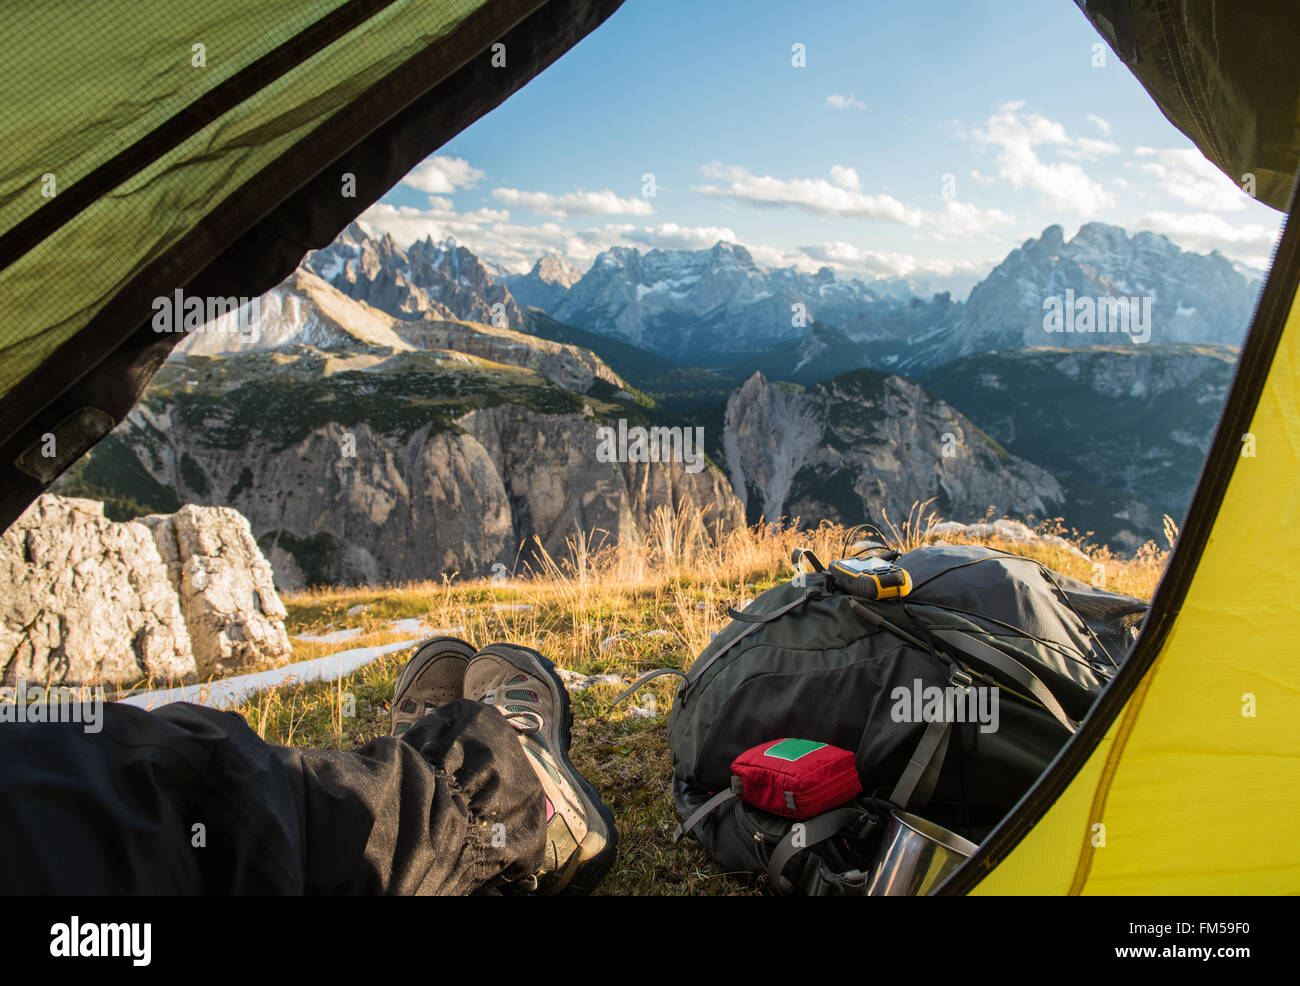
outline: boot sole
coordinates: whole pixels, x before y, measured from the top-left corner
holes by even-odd
[[[451,652],[464,657],[467,664],[476,652],[470,644],[462,639],[449,636],[439,636],[425,640],[418,645],[415,654],[402,669],[395,684],[393,694],[393,705],[394,711],[398,706],[398,699],[416,678],[435,658],[443,653]],[[420,655],[427,650],[428,654],[422,660]]]

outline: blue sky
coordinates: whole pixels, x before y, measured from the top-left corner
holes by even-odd
[[[599,29],[506,103],[452,140],[361,217],[372,231],[389,231],[403,246],[418,238],[452,236],[485,258],[514,270],[527,270],[543,253],[557,252],[583,270],[608,245],[701,249],[723,238],[748,246],[761,266],[833,267],[841,277],[911,276],[933,287],[963,291],[1024,240],[1059,222],[1069,236],[1091,220],[1162,233],[1187,250],[1219,250],[1236,261],[1265,268],[1282,216],[1250,198],[1205,160],[1168,121],[1107,46],[1096,66],[1098,36],[1070,0],[914,0],[908,3],[630,0]],[[805,65],[796,67],[795,44],[803,46]]]

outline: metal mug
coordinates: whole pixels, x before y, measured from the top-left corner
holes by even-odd
[[[906,812],[893,810],[880,855],[866,894],[877,896],[916,896],[927,895],[938,886],[967,858],[978,849],[976,844],[938,825]]]

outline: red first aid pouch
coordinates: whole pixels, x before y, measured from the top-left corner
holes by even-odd
[[[785,738],[760,744],[739,755],[731,765],[733,775],[732,790],[745,802],[769,812],[790,818],[807,819],[839,806],[861,793],[862,787],[856,768],[854,755],[850,751],[823,743],[801,739]]]

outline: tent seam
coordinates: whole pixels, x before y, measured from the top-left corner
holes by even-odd
[[[1172,637],[1168,637],[1160,654],[1131,696],[1118,730],[1115,740],[1108,751],[1096,788],[1083,835],[1083,844],[1071,884],[1067,892],[1067,896],[1080,896],[1089,877],[1095,853],[1090,831],[1091,824],[1102,820],[1110,791],[1129,739],[1137,725],[1146,696],[1162,665]]]

